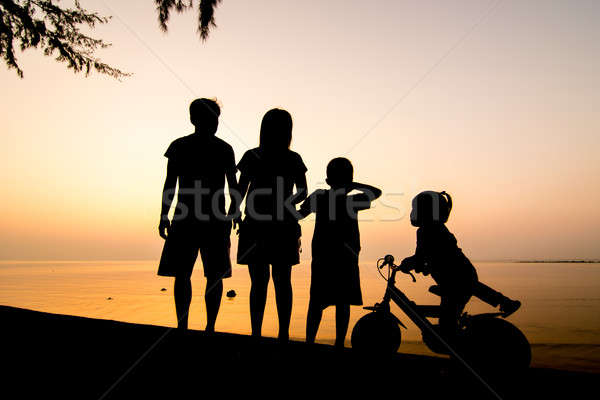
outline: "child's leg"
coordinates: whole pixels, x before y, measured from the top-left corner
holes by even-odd
[[[345,339],[347,332],[349,323],[350,311],[350,304],[337,304],[336,307],[336,337],[335,346],[339,348],[343,348],[345,343]]]
[[[440,332],[448,344],[452,345],[458,332],[458,320],[463,311],[466,304],[471,296],[469,295],[459,293],[455,293],[449,296],[446,295],[441,297],[439,322]]]
[[[473,291],[473,295],[477,297],[488,304],[494,307],[500,306],[500,310],[504,313],[504,317],[505,317],[515,312],[521,305],[519,301],[511,299],[505,296],[501,293],[482,283],[477,281],[474,286]]]
[[[488,304],[494,307],[498,307],[505,297],[502,293],[496,291],[490,287],[478,281],[474,285],[473,291],[473,295]]]
[[[315,304],[315,302],[311,300],[309,303],[309,307],[307,316],[306,333],[306,343],[314,343],[316,338],[317,333],[322,317],[322,309],[321,305]]]

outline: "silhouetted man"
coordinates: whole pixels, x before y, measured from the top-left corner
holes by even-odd
[[[166,239],[159,266],[158,275],[175,277],[174,292],[178,328],[188,329],[188,316],[192,295],[191,275],[199,250],[201,255],[205,276],[207,280],[205,299],[207,311],[207,320],[206,331],[213,333],[223,290],[222,279],[231,276],[230,239],[232,216],[225,213],[224,185],[226,178],[232,195],[230,214],[237,210],[238,205],[234,195],[237,191],[235,156],[231,146],[215,136],[221,107],[214,101],[205,98],[194,100],[190,106],[190,119],[195,128],[195,133],[177,139],[171,143],[165,154],[168,159],[167,174],[163,190],[163,198],[159,228],[159,235]],[[172,224],[167,217],[175,194],[177,181],[179,183],[175,213]]]

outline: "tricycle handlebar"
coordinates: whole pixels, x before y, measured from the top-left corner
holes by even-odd
[[[400,268],[401,267],[395,264],[394,263],[394,258],[393,256],[388,254],[383,258],[378,261],[384,260],[382,261],[384,262],[379,265],[378,263],[378,268],[381,269],[385,266],[387,265],[393,272],[392,272],[395,276],[395,272],[400,271],[411,276],[413,282],[416,282],[416,279],[414,275],[409,271],[404,270]]]

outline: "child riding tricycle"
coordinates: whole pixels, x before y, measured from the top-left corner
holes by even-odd
[[[517,372],[528,368],[531,358],[530,345],[521,331],[504,319],[516,311],[522,303],[510,299],[480,282],[473,266],[457,245],[456,239],[448,230],[445,225],[450,213],[452,202],[450,196],[444,192],[424,192],[415,197],[411,214],[411,223],[419,228],[417,232],[417,249],[414,255],[406,258],[398,265],[394,264],[394,256],[388,255],[378,261],[378,270],[387,267],[387,288],[382,302],[366,308],[372,312],[362,317],[354,327],[351,340],[353,348],[371,354],[382,354],[396,352],[399,348],[401,336],[399,325],[406,328],[398,318],[390,312],[390,301],[394,302],[421,330],[424,343],[434,352],[448,355],[482,371]],[[415,282],[413,271],[432,276],[437,284],[431,287],[429,291],[441,297],[440,305],[418,305],[407,297],[395,284],[398,271],[410,275]],[[499,307],[499,312],[474,315],[463,313],[466,304],[473,295],[491,305]],[[427,318],[438,318],[438,324],[431,323]]]

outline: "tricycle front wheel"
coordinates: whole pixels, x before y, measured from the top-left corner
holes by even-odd
[[[393,354],[397,352],[399,348],[401,340],[401,332],[397,320],[388,311],[374,311],[360,318],[355,325],[352,332],[351,339],[352,348],[366,355],[379,356],[383,356]]]

